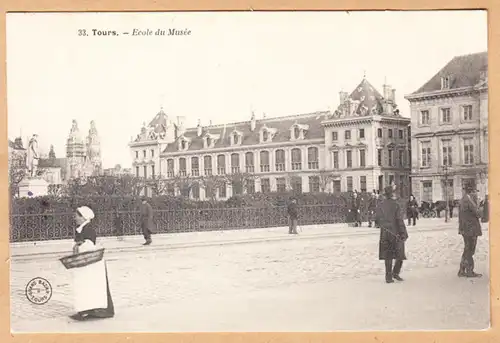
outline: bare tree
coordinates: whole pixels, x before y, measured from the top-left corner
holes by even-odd
[[[329,171],[325,169],[319,171],[317,175],[319,178],[319,183],[320,191],[325,193],[329,183],[335,179],[340,175],[331,171]]]
[[[236,193],[243,193],[243,189],[244,190],[248,191],[249,182],[254,180],[258,177],[254,174],[245,172],[236,172],[238,173],[233,173],[226,175],[226,179],[228,183],[230,183],[233,187],[233,193],[235,190],[235,186],[236,188]]]
[[[200,182],[200,183],[205,189],[205,190],[214,201],[216,197],[216,193],[215,190],[220,187],[227,184],[227,178],[223,176],[215,175],[211,175],[209,176],[205,176],[201,177]]]

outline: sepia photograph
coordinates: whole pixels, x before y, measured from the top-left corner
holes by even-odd
[[[7,13],[6,18],[10,280],[10,321],[12,333],[256,332],[330,332],[334,331],[485,330],[490,328],[489,206],[488,193],[488,24],[485,10],[434,11],[345,11],[123,12]]]

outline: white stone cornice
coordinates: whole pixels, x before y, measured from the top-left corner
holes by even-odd
[[[461,88],[441,90],[429,92],[425,92],[413,94],[409,94],[404,96],[405,99],[411,102],[413,101],[417,101],[426,99],[439,98],[452,97],[471,94],[478,91],[475,87],[461,87]]]

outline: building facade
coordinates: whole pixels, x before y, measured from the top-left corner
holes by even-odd
[[[460,199],[465,184],[473,184],[478,190],[482,199],[487,192],[488,188],[488,80],[487,73],[488,65],[487,52],[455,57],[417,91],[404,97],[410,102],[411,111],[412,153],[412,186],[414,194],[419,201],[433,202],[448,199]]]
[[[398,184],[402,195],[409,191],[409,162],[408,129],[410,120],[400,115],[395,102],[395,90],[384,84],[384,97],[364,78],[351,94],[340,92],[340,105],[333,113],[326,111],[275,118],[257,119],[253,112],[249,121],[219,125],[199,126],[192,128],[184,128],[184,119],[170,120],[162,110],[156,116],[129,145],[133,160],[133,172],[137,177],[176,179],[181,186],[170,186],[165,192],[172,194],[181,194],[197,199],[215,198],[224,199],[236,194],[258,192],[276,192],[290,190],[298,192],[319,192],[370,191],[394,183]]]

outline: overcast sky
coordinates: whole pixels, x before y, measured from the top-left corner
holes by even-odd
[[[168,116],[186,116],[187,126],[195,126],[199,118],[204,124],[248,120],[253,107],[259,119],[264,111],[269,117],[325,110],[339,106],[339,90],[352,91],[364,76],[381,92],[384,79],[395,89],[398,103],[403,115],[409,116],[409,105],[403,96],[416,90],[456,55],[487,51],[487,15],[485,11],[417,12],[304,12],[148,13],[16,14],[7,14],[7,70],[9,139],[38,133],[42,150],[48,151],[50,144],[54,145],[57,157],[64,157],[66,140],[73,119],[77,120],[81,131],[86,136],[91,119],[95,121],[99,133],[104,167],[111,167],[118,163],[130,168],[131,161],[128,143],[131,137],[139,133],[142,123],[151,121],[162,105]],[[135,36],[121,34],[136,29],[170,29],[191,30],[190,36]],[[93,36],[92,29],[117,30],[120,36]],[[86,29],[90,36],[78,37],[78,29]]]

